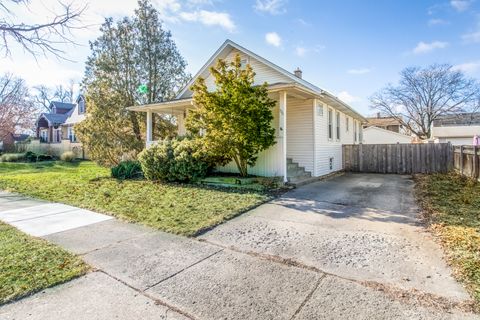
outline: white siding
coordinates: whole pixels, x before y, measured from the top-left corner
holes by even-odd
[[[254,175],[272,177],[279,176],[283,176],[282,146],[282,138],[276,138],[276,144],[268,149],[260,153],[256,163],[254,167],[249,167],[248,173]],[[236,163],[232,162],[222,167],[216,167],[219,172],[239,173],[237,168]]]
[[[336,139],[336,114],[337,110],[322,102],[323,104],[323,116],[318,115],[315,120],[316,132],[316,176],[322,176],[343,169],[342,152],[342,144],[354,144],[354,130],[353,126],[359,124],[359,122],[351,117],[341,112],[340,113],[340,139]],[[328,108],[331,108],[333,117],[332,121],[333,125],[333,139],[328,139]],[[349,127],[347,132],[346,121],[346,117],[349,117]],[[332,169],[330,169],[330,158],[333,158],[333,164]]]
[[[242,59],[247,59],[247,62],[252,68],[255,73],[254,84],[256,85],[260,85],[266,82],[269,84],[280,83],[288,83],[293,82],[289,78],[275,70],[253,58],[235,49],[232,49],[225,59],[228,62],[232,62],[234,58],[237,53],[239,53]],[[216,87],[215,86],[214,78],[210,73],[205,79],[205,83],[209,91],[214,91]],[[192,97],[192,92],[188,89],[182,96],[182,98]]]
[[[369,127],[363,130],[363,144],[386,144],[407,143],[411,143],[413,139],[409,136],[397,133],[383,129],[375,127]]]
[[[313,173],[313,152],[314,148],[313,143],[313,104],[312,100],[298,99],[289,98],[287,101],[287,158],[291,158],[309,172]]]
[[[274,116],[273,125],[275,129],[275,137],[276,144],[268,149],[260,153],[254,167],[249,167],[248,173],[251,174],[261,176],[283,176],[282,146],[283,138],[282,132],[279,129],[279,115],[278,94],[269,94],[270,98],[275,99],[277,104],[272,111]],[[238,173],[237,165],[233,162],[230,163],[222,167],[217,167],[218,172]],[[288,101],[287,103],[287,111],[288,109]]]
[[[464,137],[465,138],[459,137],[443,137],[438,139],[438,142],[442,143],[446,143],[450,142],[453,145],[473,145],[473,136],[470,138],[469,136],[468,138]]]

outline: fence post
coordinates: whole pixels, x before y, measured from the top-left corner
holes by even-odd
[[[361,142],[359,145],[359,172],[363,172],[363,146]]]
[[[464,159],[463,154],[463,146],[464,145],[460,146],[460,171],[463,176]]]
[[[478,179],[479,175],[479,171],[478,154],[477,155],[478,150],[476,144],[473,148],[473,153],[474,151],[473,158],[473,169],[472,167],[473,173],[473,177],[474,179]]]

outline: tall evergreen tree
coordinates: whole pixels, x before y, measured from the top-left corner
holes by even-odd
[[[127,106],[158,102],[172,98],[178,90],[187,82],[189,77],[185,72],[186,62],[180,54],[169,31],[164,31],[158,12],[148,0],[140,0],[133,18],[126,17],[117,22],[110,18],[106,19],[100,30],[102,35],[90,44],[92,52],[87,61],[83,85],[86,92],[88,118],[76,127],[79,138],[87,149],[95,149],[99,151],[91,155],[92,159],[104,164],[113,164],[119,161],[128,149],[133,155],[143,149],[144,115],[126,110]],[[154,130],[157,137],[172,136],[175,126],[169,118],[156,116]],[[129,128],[105,125],[105,121],[118,121]],[[111,139],[116,141],[103,141],[104,156],[99,136],[102,132]],[[107,116],[109,108],[122,120]],[[102,88],[102,93],[112,95],[107,97],[101,94],[89,94],[98,92],[98,88]],[[144,86],[146,93],[138,90],[139,86]],[[121,104],[115,107],[110,101],[116,101]],[[117,132],[106,132],[109,129]]]

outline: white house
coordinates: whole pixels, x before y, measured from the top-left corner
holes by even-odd
[[[442,143],[449,142],[454,145],[473,145],[473,137],[476,135],[480,136],[480,113],[463,113],[461,114],[447,115],[441,116],[434,120],[431,129],[431,140]]]
[[[357,143],[362,140],[362,123],[366,122],[365,118],[348,105],[328,92],[302,79],[302,75],[300,70],[291,73],[230,40],[226,40],[207,62],[184,89],[180,91],[176,98],[170,101],[141,106],[129,107],[131,111],[146,112],[147,116],[147,146],[152,143],[152,113],[164,113],[176,115],[179,135],[185,133],[184,121],[189,109],[194,108],[190,87],[198,77],[203,77],[209,89],[215,90],[214,78],[210,75],[209,68],[216,63],[218,59],[233,60],[236,54],[240,54],[243,63],[250,64],[256,74],[255,79],[255,84],[268,83],[269,96],[278,102],[273,111],[274,115],[273,125],[276,133],[276,144],[260,154],[255,166],[248,169],[250,174],[265,176],[282,176],[285,182],[326,175],[342,169],[342,144],[350,144]],[[232,163],[217,169],[224,172],[237,172],[236,166]]]
[[[389,130],[373,126],[371,126],[364,129],[363,134],[363,139],[362,143],[367,144],[386,144],[407,143],[411,143],[413,137],[399,133]]]

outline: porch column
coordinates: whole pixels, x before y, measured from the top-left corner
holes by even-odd
[[[288,182],[287,173],[287,91],[280,91],[279,96],[280,128],[283,137],[282,142],[282,149],[283,169],[283,178],[284,182]]]
[[[313,128],[313,176],[316,177],[317,175],[317,132],[316,123],[318,114],[317,111],[317,100],[313,98],[312,102],[313,101],[312,105],[313,109],[312,114],[313,112],[313,124],[312,122]]]
[[[148,110],[150,111],[147,111],[146,124],[146,146],[148,147],[149,145],[152,141],[152,111]]]

